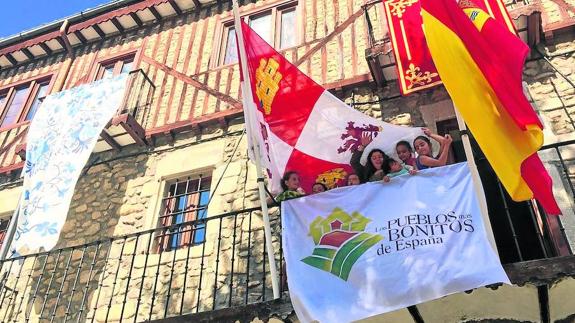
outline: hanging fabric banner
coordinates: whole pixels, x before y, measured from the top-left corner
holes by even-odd
[[[384,0],[383,2],[395,59],[400,90],[403,95],[430,88],[442,83],[432,58],[423,32],[420,0]],[[511,32],[515,33],[514,26],[502,0],[478,0],[478,5],[483,8],[497,21],[502,24]]]
[[[370,183],[337,189],[282,202],[282,238],[290,297],[300,322],[350,322],[435,299],[447,295],[495,283],[510,283],[495,252],[488,241],[467,164],[462,163],[443,167],[424,170],[415,175],[405,175],[395,178],[389,183]]]
[[[27,137],[26,162],[24,172],[23,194],[15,236],[11,245],[11,256],[18,256],[40,251],[49,251],[57,244],[61,229],[64,224],[77,180],[93,149],[103,129],[117,111],[124,96],[127,74],[112,78],[108,78],[47,96],[31,123]]]

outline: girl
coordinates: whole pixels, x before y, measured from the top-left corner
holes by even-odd
[[[370,143],[372,139],[368,134],[362,135],[361,144],[353,153],[350,162],[355,172],[359,177],[362,183],[368,181],[370,182],[383,180],[384,176],[389,172],[389,169],[387,161],[388,157],[381,149],[375,149],[371,150],[368,156],[366,165],[364,167],[360,162],[361,156],[366,146]]]
[[[282,178],[281,184],[283,192],[277,195],[275,199],[278,203],[279,202],[299,197],[305,195],[305,191],[300,187],[299,176],[296,171],[287,171]]]
[[[411,146],[408,141],[402,140],[403,141],[399,141],[396,145],[396,152],[400,160],[406,165],[408,165],[415,168],[416,166],[416,159],[413,154],[414,152]]]
[[[426,136],[421,136],[416,137],[413,143],[414,148],[418,155],[416,162],[416,166],[418,170],[421,170],[429,168],[442,166],[446,165],[450,146],[452,142],[452,138],[448,134],[444,137],[431,133],[429,129],[423,128],[424,133]],[[440,143],[440,151],[438,157],[433,157],[432,152],[432,147],[430,139],[427,137],[428,136]]]
[[[312,189],[312,194],[314,194],[327,191],[328,190],[326,185],[322,183],[318,182],[317,182],[313,184]]]

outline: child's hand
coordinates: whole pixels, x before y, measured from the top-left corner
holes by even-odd
[[[422,130],[425,135],[429,137],[430,135],[431,137],[431,133],[430,129],[429,129],[425,127],[423,127]]]
[[[307,194],[306,193],[301,187],[298,187],[296,190],[297,192],[303,195]]]
[[[410,175],[414,175],[417,174],[418,171],[414,169],[410,169],[409,172]]]
[[[383,181],[387,183],[391,181],[389,180],[391,180],[389,176],[384,176],[383,179]]]
[[[452,137],[448,134],[446,134],[445,137],[445,142],[449,144],[451,144],[453,141]]]
[[[365,147],[371,143],[372,142],[372,138],[370,134],[367,132],[363,132],[360,141],[362,146]]]

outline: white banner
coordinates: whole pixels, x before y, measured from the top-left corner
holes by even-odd
[[[420,171],[417,175],[406,175],[394,178],[390,183],[371,183],[337,189],[288,201],[282,202],[283,248],[286,262],[288,283],[291,300],[300,322],[347,322],[365,318],[474,288],[500,282],[509,284],[509,280],[487,238],[467,163]]]
[[[127,75],[122,75],[117,77],[98,81],[53,94],[45,99],[31,123],[27,136],[26,162],[24,172],[23,196],[15,236],[11,246],[11,256],[23,255],[39,251],[52,249],[58,241],[60,231],[66,220],[69,206],[77,180],[93,149],[102,130],[116,112],[124,96]]]

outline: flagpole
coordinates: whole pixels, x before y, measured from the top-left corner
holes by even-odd
[[[473,154],[468,133],[467,127],[463,119],[456,106],[454,104],[454,108],[462,140],[465,153],[472,178],[475,192],[478,200],[481,214],[486,230],[488,240],[495,254],[498,255],[498,251],[496,245],[490,220],[485,196],[482,183]]]
[[[263,217],[266,248],[270,270],[274,299],[280,298],[279,282],[279,278],[275,261],[275,255],[272,243],[272,238],[269,217],[269,212],[266,200],[266,193],[259,151],[260,151],[259,142],[252,134],[253,126],[253,122],[251,114],[246,112],[250,105],[248,103],[252,98],[251,86],[247,62],[247,57],[244,45],[243,33],[241,27],[238,4],[236,0],[232,0],[233,4],[234,24],[237,37],[240,61],[243,79],[242,85],[244,116],[247,134],[251,137],[251,147],[247,148],[252,150],[252,154],[256,168],[258,188],[260,201]]]

